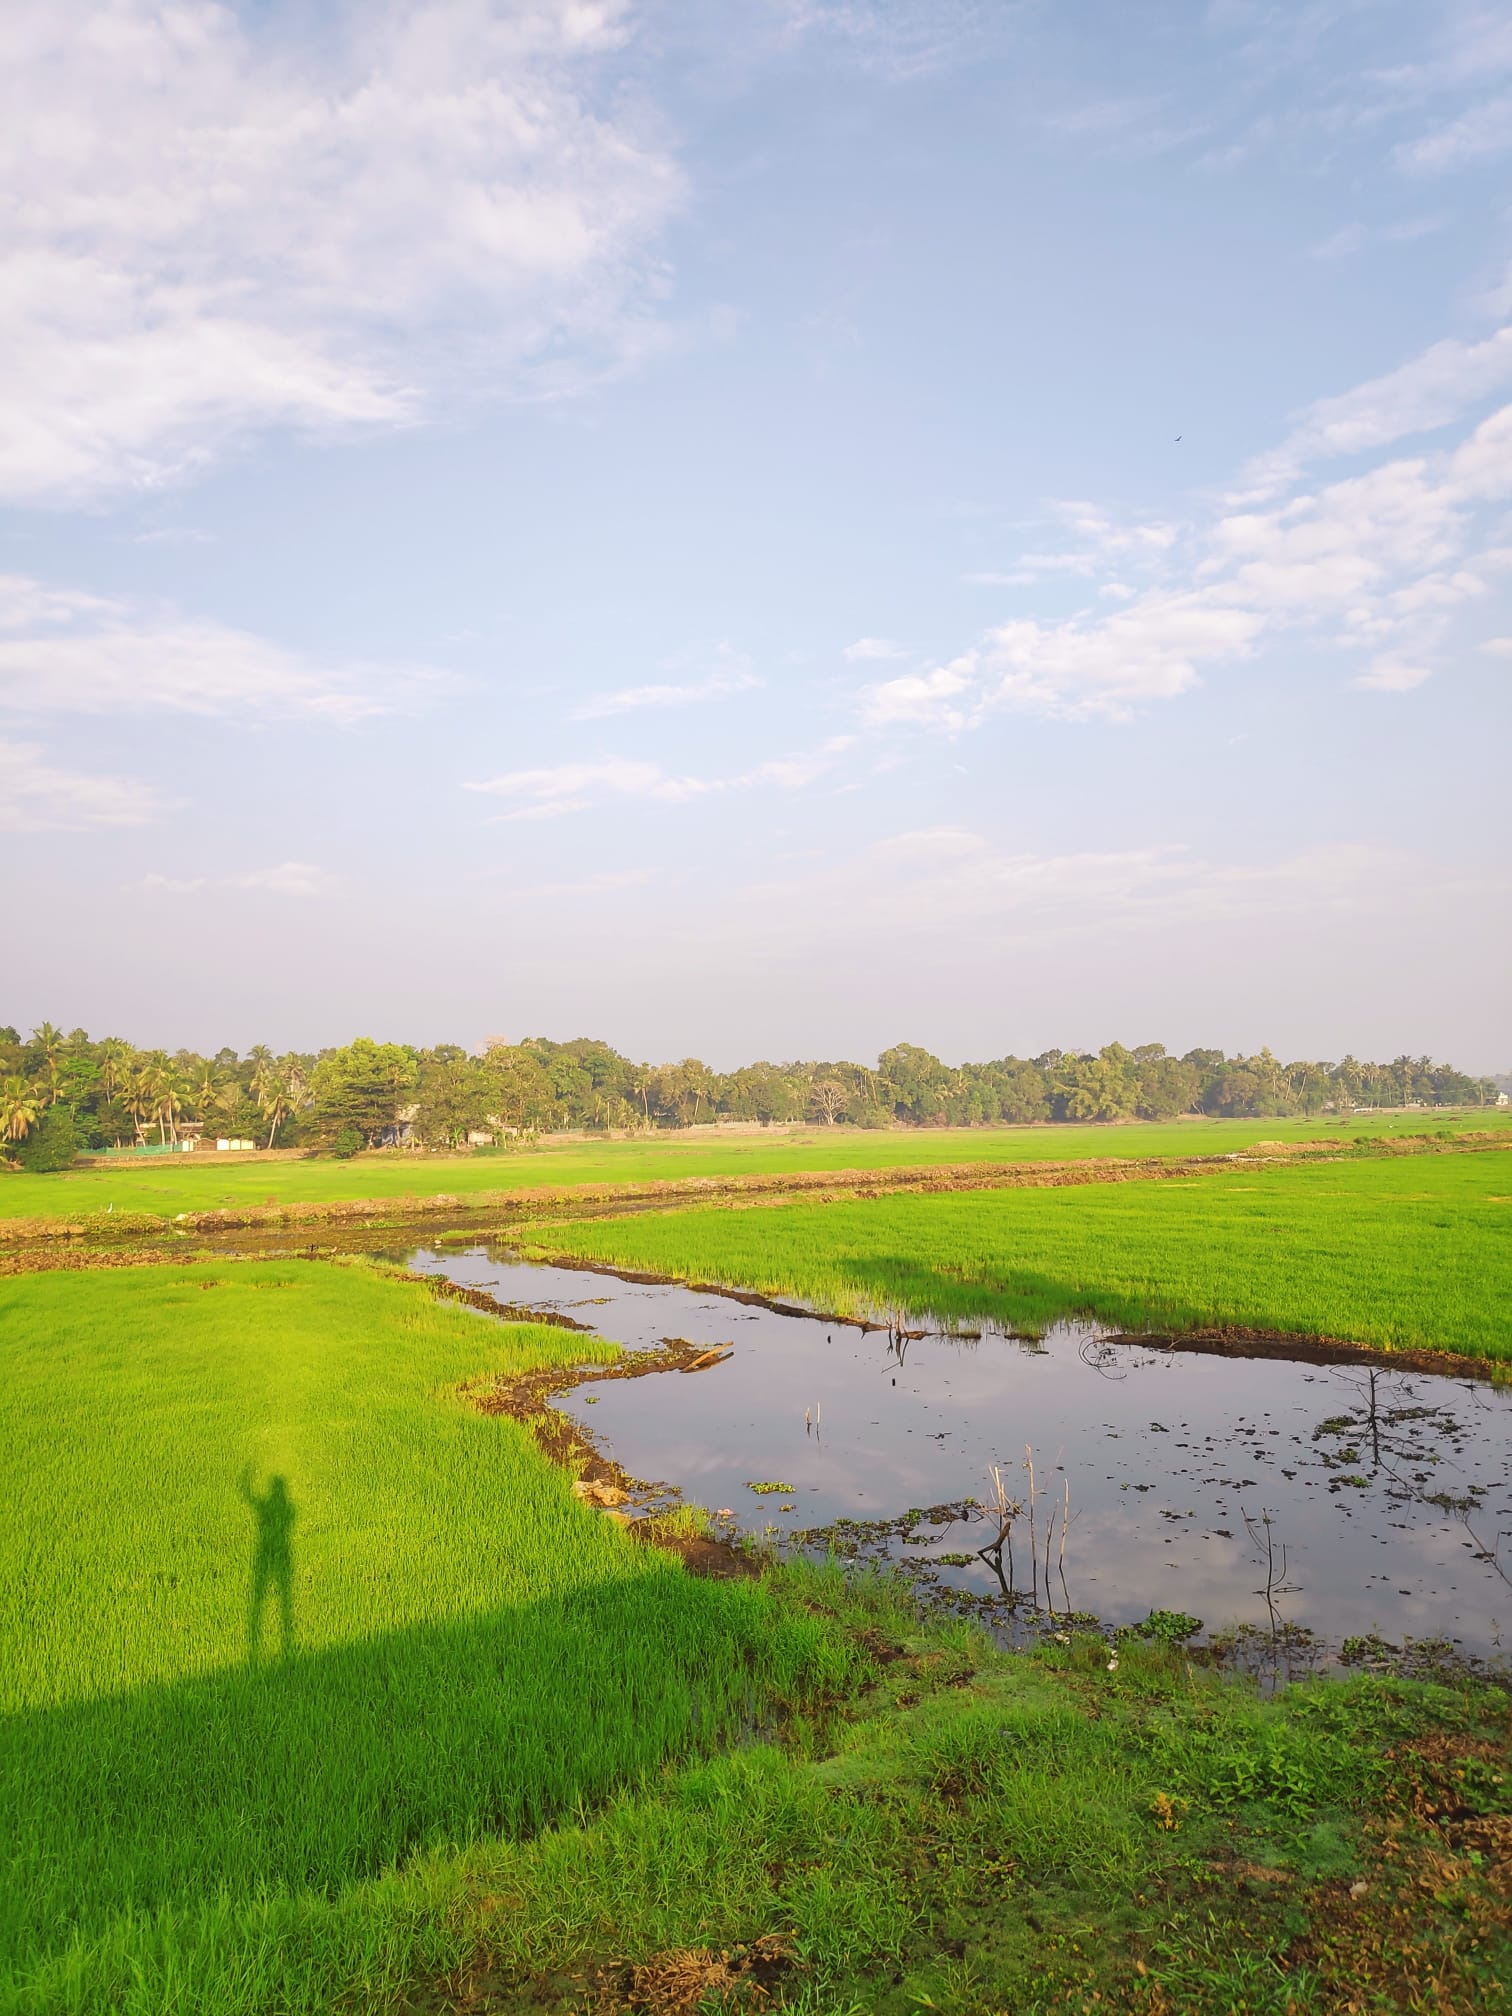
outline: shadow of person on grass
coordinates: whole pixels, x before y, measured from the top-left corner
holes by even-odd
[[[253,1513],[257,1523],[248,1624],[248,1664],[256,1666],[262,1657],[263,1617],[270,1599],[276,1600],[279,1614],[279,1657],[286,1655],[293,1646],[293,1575],[292,1530],[297,1515],[283,1476],[275,1475],[261,1495],[252,1489],[253,1468],[249,1463],[238,1482],[241,1495]]]

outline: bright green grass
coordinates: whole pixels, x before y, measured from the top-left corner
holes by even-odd
[[[125,1158],[52,1175],[0,1174],[0,1219],[26,1217],[68,1218],[108,1209],[172,1214],[240,1206],[455,1196],[464,1202],[488,1193],[521,1187],[613,1183],[994,1161],[1227,1154],[1261,1141],[1387,1139],[1439,1129],[1512,1128],[1507,1116],[1492,1111],[1333,1120],[1188,1121],[1121,1125],[868,1132],[835,1128],[774,1135],[678,1136],[587,1143],[546,1141],[533,1149],[459,1157],[396,1153],[364,1156],[350,1162],[311,1160],[239,1164],[210,1150],[173,1158]]]
[[[1024,1189],[733,1210],[707,1207],[552,1227],[549,1249],[639,1269],[799,1297],[839,1313],[885,1312],[898,1306],[947,1318],[988,1317],[1031,1331],[1078,1311],[1112,1324],[1188,1327],[1233,1324],[1304,1336],[1332,1336],[1382,1346],[1434,1348],[1493,1359],[1512,1359],[1506,1291],[1512,1276],[1512,1152],[1492,1151],[1332,1163],[1061,1189]]]
[[[68,1972],[97,1941],[126,1955],[152,1915],[342,1886],[433,1844],[529,1830],[722,1735],[735,1717],[832,1679],[841,1661],[820,1619],[780,1611],[762,1586],[701,1583],[583,1506],[518,1425],[479,1414],[457,1393],[458,1382],[487,1371],[581,1358],[585,1344],[565,1330],[494,1324],[365,1268],[288,1263],[43,1275],[0,1281],[6,1374],[0,1396],[7,1507],[0,1535],[0,1829],[7,1871],[0,1895],[0,1995],[35,1969]],[[262,1663],[249,1660],[250,1612],[259,1524],[239,1488],[247,1464],[258,1496],[280,1475],[295,1510],[289,1579],[294,1642],[281,1653],[277,1559],[262,1619]]]

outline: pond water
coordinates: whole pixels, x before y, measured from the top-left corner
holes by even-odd
[[[626,1282],[611,1274],[526,1264],[499,1247],[459,1251],[413,1250],[406,1263],[509,1302],[564,1313],[632,1349],[676,1338],[733,1351],[706,1371],[581,1384],[557,1401],[632,1478],[664,1481],[747,1532],[811,1533],[838,1520],[874,1521],[922,1511],[879,1543],[895,1560],[932,1563],[935,1581],[988,1597],[1008,1586],[1055,1609],[1091,1612],[1108,1625],[1142,1620],[1153,1608],[1191,1613],[1215,1626],[1301,1624],[1332,1643],[1373,1633],[1393,1642],[1441,1638],[1482,1657],[1512,1643],[1512,1391],[1480,1382],[1389,1369],[1389,1362],[1324,1364],[1108,1342],[1089,1328],[1063,1324],[1033,1343],[982,1325],[980,1336],[898,1336],[673,1285]],[[980,1510],[952,1518],[968,1498],[991,1504],[995,1463],[1006,1495],[1021,1506],[998,1570],[976,1552],[998,1529]],[[1031,1569],[1028,1452],[1034,1461],[1034,1563]]]

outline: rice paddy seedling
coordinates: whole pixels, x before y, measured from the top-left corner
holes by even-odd
[[[0,1906],[0,1993],[105,1941],[130,1942],[124,1927],[164,1914],[176,1921],[255,1898],[330,1893],[440,1844],[528,1833],[711,1743],[752,1714],[834,1684],[846,1661],[822,1619],[786,1611],[756,1582],[702,1582],[583,1505],[518,1424],[482,1415],[457,1389],[488,1374],[605,1354],[603,1343],[552,1327],[495,1324],[369,1269],[288,1262],[48,1275],[0,1281],[7,1374],[0,1402],[9,1502],[0,1543],[0,1822],[8,1866]]]
[[[1512,1360],[1503,1284],[1512,1276],[1512,1152],[1494,1152],[1257,1168],[1151,1183],[903,1196],[737,1211],[693,1208],[551,1227],[550,1250],[692,1280],[718,1281],[882,1321],[900,1305],[946,1323],[982,1316],[1029,1334],[1078,1313],[1113,1326],[1181,1330],[1234,1328]]]
[[[218,1209],[385,1199],[396,1207],[444,1194],[463,1204],[519,1186],[567,1186],[851,1169],[873,1170],[954,1163],[1223,1155],[1263,1142],[1323,1141],[1338,1146],[1419,1135],[1443,1116],[1400,1114],[1335,1120],[1216,1120],[972,1129],[896,1129],[878,1133],[829,1127],[792,1134],[666,1135],[596,1142],[546,1140],[506,1153],[440,1156],[393,1151],[346,1161],[311,1159],[240,1163],[215,1151],[137,1161],[125,1156],[53,1174],[0,1173],[0,1220],[36,1217],[67,1220],[96,1213],[174,1215]],[[1512,1135],[1512,1120],[1494,1110],[1448,1115],[1452,1129]]]

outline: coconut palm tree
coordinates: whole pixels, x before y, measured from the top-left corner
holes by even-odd
[[[189,1090],[181,1073],[170,1062],[162,1071],[159,1084],[159,1113],[160,1135],[165,1122],[169,1136],[175,1144],[178,1140],[177,1121],[185,1111]]]
[[[130,1045],[120,1038],[105,1038],[99,1046],[99,1064],[101,1085],[109,1099],[114,1100],[127,1080],[134,1054]]]
[[[280,1125],[295,1109],[307,1090],[307,1083],[302,1064],[297,1055],[290,1053],[277,1061],[277,1065],[265,1071],[261,1067],[253,1082],[253,1092],[257,1098],[262,1117],[271,1123],[267,1146],[272,1149]]]
[[[165,1101],[171,1081],[171,1073],[165,1053],[157,1050],[145,1056],[132,1088],[143,1099],[143,1109],[148,1119],[157,1121],[160,1145],[166,1145]]]
[[[155,1088],[153,1071],[148,1059],[138,1057],[133,1059],[133,1067],[125,1089],[125,1102],[133,1120],[138,1145],[145,1140],[145,1124],[155,1107]]]
[[[7,1141],[18,1141],[24,1138],[38,1118],[40,1107],[33,1089],[20,1075],[10,1075],[0,1082],[0,1130]]]
[[[67,1040],[63,1032],[49,1022],[45,1021],[32,1031],[32,1039],[41,1049],[45,1062],[55,1073],[64,1052]]]

